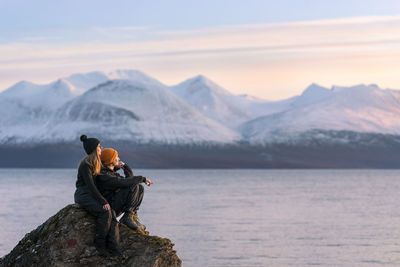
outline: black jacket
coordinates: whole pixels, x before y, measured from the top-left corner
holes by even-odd
[[[127,187],[147,181],[146,178],[142,176],[134,176],[131,168],[126,164],[125,164],[123,168],[124,173],[125,177],[121,176],[116,170],[111,170],[106,167],[102,167],[100,174],[96,176],[95,183],[100,193],[108,200],[110,200],[115,192],[120,188]]]
[[[84,161],[86,160],[82,160],[78,168],[78,171],[76,184],[76,188],[81,188],[85,192],[89,194],[95,199],[102,205],[108,204],[107,200],[105,199],[99,191],[95,184],[94,178],[92,174],[93,173],[92,168]]]

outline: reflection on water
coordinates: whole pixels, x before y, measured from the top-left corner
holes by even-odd
[[[393,170],[137,170],[135,174],[148,176],[155,184],[147,188],[139,215],[152,234],[169,238],[173,241],[179,257],[183,260],[183,266],[369,266],[381,264],[400,267],[400,207],[400,188],[399,171]],[[7,254],[25,234],[35,228],[58,210],[73,201],[73,196],[76,171],[72,169],[17,169],[0,169],[0,193],[2,197],[0,213],[0,255]]]

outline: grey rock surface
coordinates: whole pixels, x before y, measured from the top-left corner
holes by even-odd
[[[0,266],[103,266],[125,266],[158,267],[180,267],[182,263],[173,249],[173,244],[169,239],[148,235],[148,232],[133,231],[122,224],[119,225],[120,233],[120,246],[123,256],[121,257],[101,256],[92,245],[93,244],[95,224],[95,218],[89,214],[77,204],[71,204],[62,209],[56,214],[50,218],[36,229],[26,235],[9,254],[0,259]]]

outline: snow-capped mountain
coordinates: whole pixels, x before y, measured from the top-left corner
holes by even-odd
[[[294,100],[294,99],[273,102],[264,100],[246,95],[234,95],[228,91],[202,75],[198,75],[170,88],[173,92],[204,115],[226,126],[233,128],[244,122],[262,115],[265,115],[281,111],[287,108]]]
[[[61,88],[70,94],[75,95],[79,95],[99,84],[103,83],[109,80],[122,79],[135,81],[136,82],[148,86],[166,86],[157,80],[137,70],[118,70],[106,73],[98,71],[81,74],[74,74],[64,78],[61,78],[48,84],[39,85],[26,81],[19,82],[0,93],[0,97],[17,98],[38,97],[38,93],[42,97],[51,92],[53,89],[58,90]]]
[[[45,142],[52,142],[76,140],[81,132],[110,140],[121,140],[139,143],[171,143],[175,144],[200,143],[229,143],[234,142],[240,138],[239,134],[205,117],[180,99],[167,89],[155,86],[146,86],[140,82],[125,80],[110,80],[95,87],[66,103],[56,111],[50,120],[42,127],[20,135],[15,130],[14,141],[19,142],[26,140]]]
[[[0,94],[0,123],[3,127],[0,131],[7,136],[7,139],[13,137],[16,130],[22,125],[24,125],[22,134],[24,134],[28,131],[32,131],[40,125],[43,125],[51,116],[53,112],[54,112],[67,101],[77,96],[79,94],[74,86],[65,80],[61,79],[46,85],[38,85],[24,81],[17,84]]]
[[[171,87],[172,91],[204,115],[228,126],[234,126],[249,119],[249,117],[245,109],[242,108],[236,97],[229,92],[205,77],[201,75],[187,80],[175,86]]]
[[[147,75],[147,74],[137,70],[118,70],[107,73],[107,76],[109,80],[118,80],[116,79],[128,80],[133,81],[146,87],[166,87],[165,85],[156,79]]]
[[[300,107],[316,103],[322,101],[327,98],[330,97],[333,92],[333,91],[326,88],[313,83],[304,90],[302,94],[295,99],[294,100],[290,105],[292,108]]]
[[[286,142],[298,139],[307,132],[311,132],[317,129],[327,131],[349,131],[365,133],[369,132],[373,133],[400,134],[400,100],[398,92],[391,90],[385,90],[381,89],[375,85],[359,85],[351,87],[341,87],[335,86],[328,90],[322,87],[315,85],[310,85],[305,91],[292,105],[292,107],[282,112],[260,117],[254,120],[242,124],[239,128],[244,138],[252,143],[263,143]]]
[[[80,93],[76,87],[65,79],[60,79],[49,84],[43,85],[39,85],[24,81],[16,84],[0,94],[0,99],[10,101],[17,101],[21,104],[28,107],[32,107],[45,106],[51,109],[57,108],[61,104],[65,103],[67,101]]]
[[[157,80],[139,71],[133,70],[117,70],[109,73],[99,72],[92,72],[84,74],[76,74],[42,85],[35,84],[25,81],[19,82],[0,94],[0,144],[13,143],[50,143],[76,140],[81,133],[98,136],[104,139],[130,141],[138,143],[189,144],[211,143],[228,144],[239,144],[243,141],[253,145],[272,143],[293,142],[322,138],[329,139],[333,132],[375,133],[400,135],[400,91],[380,88],[376,85],[360,85],[349,87],[334,86],[330,89],[314,84],[306,88],[301,95],[280,101],[268,101],[245,95],[234,95],[202,75],[187,80],[175,86],[169,87]],[[340,138],[347,135],[341,133]]]
[[[0,93],[0,122],[4,125],[13,125],[18,124],[24,121],[25,123],[40,124],[49,119],[52,113],[54,112],[64,104],[74,98],[84,93],[88,90],[100,84],[112,79],[127,79],[146,86],[161,87],[165,86],[155,79],[148,76],[140,71],[132,70],[117,70],[109,73],[97,72],[92,72],[84,74],[74,74],[68,77],[62,78],[48,84],[40,85],[25,81],[21,81]]]

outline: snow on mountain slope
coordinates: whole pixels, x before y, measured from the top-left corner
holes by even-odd
[[[140,83],[127,80],[112,80],[99,85],[62,106],[55,114],[52,120],[47,124],[46,129],[50,129],[39,134],[42,142],[56,137],[60,140],[75,140],[83,132],[95,135],[107,140],[122,140],[146,143],[146,142],[167,143],[229,143],[239,140],[239,134],[205,117],[180,99],[167,89],[162,87],[147,87]]]
[[[300,105],[279,113],[261,117],[243,124],[239,128],[244,138],[252,143],[284,142],[288,140],[297,138],[300,134],[314,129],[327,130],[345,130],[359,132],[368,132],[400,134],[400,102],[395,93],[390,90],[383,90],[373,85],[368,86],[362,85],[350,87],[333,87],[329,92],[324,92],[317,88],[318,92],[315,96],[320,100],[310,102],[306,105]]]
[[[8,90],[0,94],[0,143],[14,142],[17,140],[26,140],[35,135],[41,130],[48,121],[56,110],[67,101],[75,97],[75,89],[67,82],[61,79],[47,85],[37,85],[26,82],[19,83],[12,87]]]
[[[11,87],[4,91],[0,95],[0,99],[6,98],[7,99],[17,99],[29,102],[30,105],[38,105],[37,101],[39,101],[48,94],[51,94],[51,96],[68,97],[75,95],[77,95],[75,87],[64,79],[60,79],[51,83],[43,85],[39,85],[25,81],[20,82]],[[32,100],[36,100],[33,103]]]
[[[74,74],[68,77],[59,79],[48,84],[40,85],[25,81],[20,82],[0,93],[0,122],[4,125],[14,125],[22,122],[31,123],[42,123],[49,118],[52,113],[68,101],[82,94],[92,88],[111,79],[128,79],[140,84],[147,86],[166,87],[156,80],[139,71],[131,70],[117,70],[106,74],[102,72],[91,72],[83,74]]]
[[[76,89],[66,81],[61,79],[46,85],[38,85],[27,82],[22,82],[18,83],[4,92],[0,94],[0,121],[1,125],[6,126],[18,125],[22,124],[29,125],[42,124],[49,119],[52,113],[53,112],[67,101],[75,97],[76,95]]]
[[[35,95],[37,93],[42,91],[44,87],[27,81],[21,81],[19,82],[0,93],[0,96],[6,96],[9,98],[22,96],[22,97]]]
[[[27,109],[41,109],[45,112],[53,111],[71,99],[81,94],[88,89],[89,86],[98,84],[98,81],[92,81],[92,83],[84,82],[84,75],[73,75],[69,77],[57,80],[48,84],[40,85],[24,81],[20,82],[0,93],[0,101],[9,101],[14,102],[20,106],[22,106]],[[100,79],[99,82],[104,80]]]
[[[58,97],[60,98],[68,98],[79,95],[96,86],[109,80],[118,79],[122,79],[131,80],[146,86],[166,86],[155,79],[137,70],[117,70],[107,73],[101,72],[99,71],[82,74],[74,74],[64,78],[62,78],[48,84],[40,85],[25,81],[20,82],[0,93],[0,99],[4,97],[16,99],[24,99],[32,97],[37,98],[46,98],[46,95],[49,94],[48,98]]]
[[[313,83],[304,90],[302,94],[293,101],[290,106],[293,107],[298,107],[305,106],[311,104],[316,103],[325,99],[329,97],[332,93],[332,91],[326,88],[320,86],[314,83]]]
[[[110,79],[107,74],[97,71],[95,72],[91,72],[83,74],[74,74],[62,79],[68,82],[75,87],[77,91],[77,95],[79,95],[83,93],[97,85],[105,82]]]
[[[282,100],[276,101],[268,101],[264,100],[260,101],[256,101],[252,99],[247,99],[241,103],[242,108],[246,110],[248,113],[251,119],[254,119],[258,117],[263,116],[269,115],[274,113],[278,113],[286,110],[290,108],[293,104],[299,97],[300,96],[295,96],[290,98]]]
[[[289,100],[272,102],[244,95],[234,95],[202,75],[199,75],[170,88],[173,92],[204,115],[231,128],[233,128],[246,121],[256,117],[281,111],[287,108],[294,100]]]
[[[154,78],[149,76],[146,74],[140,71],[136,70],[117,70],[108,73],[107,76],[109,80],[115,80],[119,79],[126,80],[134,81],[139,84],[143,85],[147,87],[166,87],[166,86]]]
[[[234,143],[242,139],[254,144],[292,140],[299,140],[309,133],[319,135],[333,131],[343,131],[400,134],[400,90],[383,90],[374,84],[348,87],[333,86],[331,90],[315,84],[308,86],[301,95],[280,101],[268,101],[245,95],[233,95],[202,75],[197,76],[173,87],[168,87],[155,79],[139,71],[133,70],[117,70],[109,73],[93,72],[82,74],[75,74],[44,85],[39,85],[24,81],[18,83],[0,94],[0,143],[51,142],[75,140],[83,132],[107,139],[124,140],[137,142],[180,143],[184,144],[199,143]]]
[[[205,77],[201,75],[192,78],[170,88],[173,92],[199,111],[206,116],[219,122],[231,127],[250,119],[245,110],[238,106],[238,102],[235,98],[235,96]]]

